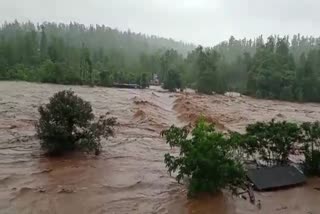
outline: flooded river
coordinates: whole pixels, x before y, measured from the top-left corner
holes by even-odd
[[[161,91],[156,88],[143,90],[102,88],[98,87],[93,88],[82,86],[67,86],[18,82],[0,82],[0,213],[55,213],[62,214],[113,213],[117,214],[134,213],[197,213],[201,214],[212,213],[220,214],[281,213],[320,213],[320,206],[318,202],[320,192],[313,188],[320,187],[320,179],[312,179],[304,186],[275,192],[257,193],[256,198],[261,200],[262,210],[242,199],[232,197],[227,193],[222,193],[214,197],[205,196],[195,200],[187,200],[185,187],[179,184],[168,174],[162,156],[171,149],[159,135],[160,131],[172,124],[183,125],[193,121],[201,114],[215,123],[219,129],[243,132],[247,123],[274,118],[300,122],[320,120],[320,104],[300,104],[276,101],[258,100],[246,97],[232,98],[219,95],[211,96],[202,96],[194,94],[174,94]],[[118,118],[119,125],[116,129],[116,136],[103,143],[103,150],[99,157],[75,153],[61,158],[47,158],[42,155],[35,133],[34,124],[38,117],[37,106],[48,102],[48,98],[57,91],[71,88],[84,99],[91,102],[96,115],[108,113]]]

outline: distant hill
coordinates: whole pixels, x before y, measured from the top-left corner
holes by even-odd
[[[160,57],[167,49],[174,49],[179,54],[184,56],[196,47],[194,45],[160,37],[147,35],[139,33],[134,33],[130,31],[121,31],[102,25],[93,25],[87,26],[73,22],[69,24],[48,22],[38,23],[26,22],[22,23],[15,21],[10,23],[6,22],[0,27],[0,79],[21,79],[31,81],[38,81],[68,83],[79,83],[82,78],[88,80],[88,73],[93,72],[93,78],[99,79],[108,77],[108,84],[113,81],[126,82],[136,82],[142,72],[153,73],[158,73],[160,68]]]
[[[11,23],[6,23],[1,26],[0,33],[1,37],[19,36],[19,33],[24,34],[31,31],[35,31],[38,35],[36,39],[40,40],[41,25],[44,27],[49,42],[55,38],[61,38],[67,44],[76,47],[81,47],[83,44],[90,49],[103,49],[107,52],[113,50],[117,50],[124,53],[124,55],[132,57],[138,53],[143,53],[150,54],[162,49],[174,49],[183,55],[187,55],[187,53],[195,48],[194,44],[189,44],[173,40],[152,35],[148,35],[141,33],[136,33],[129,31],[120,31],[116,29],[113,29],[104,25],[93,25],[87,26],[78,23],[72,22],[69,24],[49,22],[39,23],[31,23],[33,22],[21,23],[17,21]]]

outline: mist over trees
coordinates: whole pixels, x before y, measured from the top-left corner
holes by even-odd
[[[133,33],[129,31],[123,32],[104,26],[97,25],[87,27],[77,23],[63,24],[49,23],[35,24],[30,22],[26,23],[16,22],[3,24],[0,29],[0,79],[10,79],[69,84],[97,84],[106,86],[110,86],[114,82],[139,83],[146,74],[149,80],[154,73],[160,73],[161,64],[160,59],[162,54],[168,49],[174,49],[185,55],[195,47],[192,45],[158,37]]]
[[[220,93],[227,91],[235,91],[259,98],[278,99],[294,101],[320,101],[320,38],[297,35],[283,37],[275,35],[265,38],[261,37],[250,39],[237,39],[232,36],[228,40],[210,48],[202,47],[153,36],[148,36],[127,31],[123,32],[101,25],[92,26],[88,27],[77,23],[63,24],[49,23],[35,24],[30,22],[22,23],[16,22],[3,24],[0,29],[0,80],[20,80],[67,84],[82,84],[110,86],[114,83],[136,83],[145,87],[156,73],[162,86],[172,91],[188,87],[195,88],[198,92],[209,94],[213,92]]]

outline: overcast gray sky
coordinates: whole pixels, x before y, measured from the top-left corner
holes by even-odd
[[[30,20],[35,22],[52,21],[69,23],[71,20],[88,25],[91,24],[104,24],[113,28],[117,28],[121,30],[128,30],[166,37],[202,45],[212,45],[229,38],[233,34],[236,38],[243,37],[253,37],[261,34],[265,35],[276,34],[282,35],[299,33],[316,36],[320,34],[320,0],[0,0],[0,21],[11,21],[15,19],[19,21],[25,21]]]

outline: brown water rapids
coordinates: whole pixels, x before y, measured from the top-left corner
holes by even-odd
[[[273,118],[298,122],[320,120],[320,104],[303,104],[266,100],[258,100],[246,97],[233,98],[220,95],[204,96],[193,94],[179,94],[167,93],[155,88],[143,90],[103,88],[99,87],[67,86],[18,82],[0,82],[0,213],[10,214],[39,213],[76,214],[117,213],[197,213],[201,214],[212,213],[216,214],[235,213],[243,214],[258,213],[314,213],[320,213],[320,192],[313,188],[320,187],[320,179],[310,179],[304,186],[273,192],[256,193],[256,199],[261,201],[262,206],[261,210],[247,201],[231,195],[225,192],[215,196],[205,196],[192,200],[187,200],[185,187],[179,184],[168,174],[162,156],[171,149],[160,136],[160,131],[172,124],[183,125],[194,121],[201,114],[214,123],[219,129],[243,132],[247,124]],[[38,117],[37,106],[48,102],[48,98],[57,91],[71,88],[84,99],[91,102],[96,115],[108,113],[118,118],[120,124],[116,129],[116,136],[103,143],[103,152],[98,156],[75,154],[57,158],[46,158],[41,152],[38,140],[35,136],[34,123]]]

